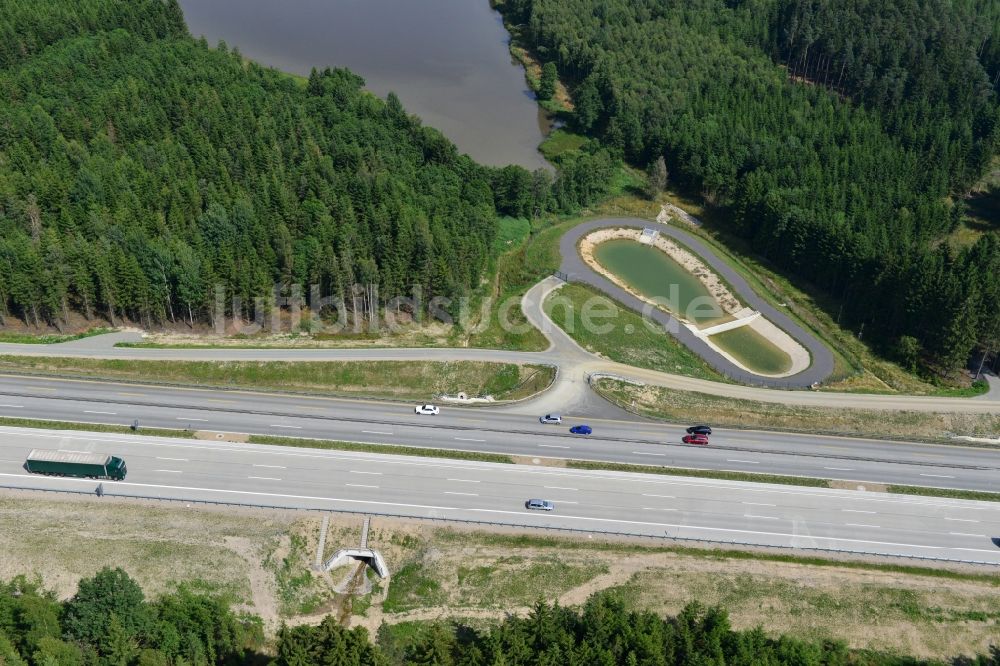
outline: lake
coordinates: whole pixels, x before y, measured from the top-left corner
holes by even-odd
[[[548,165],[536,149],[548,130],[548,122],[525,83],[523,69],[511,59],[507,46],[509,38],[499,15],[483,0],[179,0],[191,34],[204,37],[214,46],[220,39],[262,64],[306,76],[312,68],[345,67],[364,77],[369,90],[382,97],[393,90],[409,112],[420,117],[425,124],[438,129],[478,162],[493,165],[518,164],[533,170]]]

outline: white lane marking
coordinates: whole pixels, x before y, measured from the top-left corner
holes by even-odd
[[[833,467],[824,467],[823,469],[827,470],[842,471],[853,471],[853,468]]]
[[[0,404],[0,408],[23,408],[23,405],[5,404]]]
[[[114,412],[105,411],[89,410],[84,410],[83,413],[93,414],[108,415],[115,415],[118,413]]]
[[[758,519],[777,520],[781,519],[778,517],[749,514],[744,514],[744,518]]]
[[[258,468],[267,468],[286,469],[286,467],[284,466],[278,465],[258,464],[254,464],[253,467]]]
[[[671,508],[648,507],[643,507],[643,510],[654,511],[677,511],[677,509]]]
[[[923,477],[946,478],[951,479],[955,478],[955,477],[951,475],[931,474],[926,473],[922,473],[919,475]]]
[[[356,470],[349,470],[349,473],[353,474],[372,475],[383,475],[383,472],[376,472]]]
[[[466,438],[458,437],[454,437],[453,439],[457,441],[474,442],[479,442],[481,443],[487,441],[483,439]]]
[[[479,483],[482,481],[478,480],[461,479],[455,478],[449,478],[446,480],[451,482],[474,483]]]
[[[188,461],[188,459],[186,458],[161,457],[158,456],[155,458],[159,460],[180,461]]]
[[[577,490],[579,489],[570,487],[548,486],[544,486],[545,489],[556,490],[579,491]]]
[[[764,506],[769,506],[773,507],[777,505],[776,504],[770,503],[764,503],[752,502],[744,501],[741,503],[745,505]]]
[[[671,495],[648,494],[646,494],[645,492],[643,495],[645,497],[668,498],[673,499],[676,497]]]
[[[296,451],[260,445],[193,444],[187,440],[150,438],[141,440],[133,436],[89,433],[79,435],[14,427],[0,427],[0,432],[15,433],[22,437],[65,441],[98,442],[195,450],[244,452],[248,449],[260,454],[277,457],[289,457],[333,461],[352,460],[370,462],[377,457],[382,464],[418,467],[452,469],[460,468],[482,470],[483,464],[458,461],[448,462],[439,461],[424,462],[387,456],[330,451]],[[539,474],[586,479],[594,478],[620,480],[627,478],[631,483],[661,486],[673,485],[694,488],[708,488],[729,491],[734,489],[751,494],[768,494],[843,500],[843,491],[818,491],[812,488],[756,488],[745,484],[719,480],[693,480],[683,477],[660,478],[648,476],[592,472],[555,472],[549,469],[534,469],[515,466],[507,466],[499,471],[508,474]],[[937,498],[886,495],[882,497],[868,497],[864,501],[884,505],[896,505],[908,508],[931,507],[954,508],[961,503],[963,510],[979,510],[1000,511],[1000,507],[992,503],[988,506],[977,506],[972,501]]]
[[[282,479],[274,477],[247,476],[248,479],[263,480],[281,481]]]
[[[377,489],[380,487],[376,485],[357,484],[347,483],[346,482],[345,486],[352,487],[364,488]]]
[[[567,500],[557,499],[558,500],[553,500],[555,504],[579,504],[579,502],[575,501],[571,501]]]
[[[393,435],[392,431],[379,431],[367,430],[363,430],[360,432],[367,434]]]
[[[168,473],[172,473],[181,474],[182,472],[178,470],[160,469],[156,469],[155,472]]]
[[[180,421],[199,422],[206,422],[209,420],[203,418],[181,417],[176,417],[176,420]]]
[[[759,462],[757,461],[753,461],[734,459],[727,459],[727,462],[731,462],[749,464],[759,464]]]
[[[476,493],[470,493],[450,491],[444,491],[444,494],[452,495],[471,496],[478,496],[478,494]]]
[[[632,453],[636,455],[643,455],[650,456],[665,457],[666,455],[667,454],[660,453],[633,451]]]
[[[571,447],[567,446],[557,445],[553,445],[539,444],[538,447],[551,448],[564,449],[568,449]]]
[[[877,512],[873,511],[867,510],[845,509],[842,509],[843,512],[847,512],[865,514],[874,514]]]
[[[107,482],[110,487],[130,487],[181,490],[232,495],[240,495],[275,498],[334,502],[420,509],[432,509],[452,511],[463,511],[458,507],[414,504],[369,500],[284,494],[254,491],[231,490],[159,484],[141,484],[124,482]],[[718,532],[792,538],[801,536],[800,534],[655,522],[565,515],[559,515],[560,520],[636,525],[660,528],[675,528],[696,531]],[[997,549],[957,548],[919,544],[865,540],[853,538],[813,536],[813,540],[911,548],[930,551],[952,550],[996,555]],[[509,511],[494,509],[481,509],[471,508],[463,510],[474,513],[484,513],[524,517],[525,511]],[[0,477],[13,477],[29,480],[36,480],[29,474],[0,473]],[[66,478],[60,478],[61,482],[84,484],[91,484],[89,480]]]
[[[271,424],[267,427],[279,428],[296,429],[302,429],[302,427],[300,426],[289,425],[277,424]]]
[[[982,538],[987,538],[986,535],[980,534],[976,534],[956,532],[949,532],[949,535],[958,536],[962,536]]]
[[[943,518],[947,521],[965,522],[972,523],[978,523],[981,521],[974,519],[955,518],[949,517]]]
[[[849,523],[845,523],[845,526],[855,527],[872,528],[880,529],[880,526],[876,525],[867,524]]]

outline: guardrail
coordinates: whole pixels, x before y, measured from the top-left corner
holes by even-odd
[[[871,551],[768,544],[743,541],[686,537],[666,533],[659,535],[643,533],[502,522],[366,511],[332,508],[317,508],[292,505],[252,504],[240,502],[114,493],[104,489],[98,494],[93,491],[42,488],[0,484],[0,490],[13,490],[91,496],[116,499],[195,504],[287,511],[302,511],[388,518],[469,525],[483,527],[498,527],[570,534],[584,534],[620,538],[646,539],[662,543],[690,543],[702,545],[760,549],[784,552],[805,552],[828,555],[833,554],[865,557],[1000,567],[1000,562],[890,553]],[[1000,547],[1000,538],[993,541]]]

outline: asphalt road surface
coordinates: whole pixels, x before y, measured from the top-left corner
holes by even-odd
[[[187,500],[203,500],[324,510],[339,510],[663,536],[801,548],[811,548],[985,562],[1000,564],[1000,550],[992,540],[1000,531],[1000,504],[674,477],[493,464],[135,436],[4,428],[0,437],[0,485],[8,487],[95,491],[98,481],[32,475],[23,470],[23,462],[32,448],[111,453],[125,457],[129,474],[123,482],[103,481],[108,495],[154,496]],[[524,501],[534,497],[552,500],[557,509],[550,513],[525,510]]]
[[[757,431],[718,430],[707,447],[682,444],[683,427],[645,421],[617,419],[613,406],[603,417],[593,417],[598,408],[581,413],[565,413],[563,426],[539,424],[537,416],[520,405],[514,409],[442,407],[440,416],[415,416],[412,404],[234,391],[194,389],[0,375],[0,416],[128,425],[138,418],[140,426],[274,435],[499,453],[517,456],[567,458],[626,463],[777,474],[871,482],[996,491],[1000,470],[1000,450]],[[569,426],[587,422],[595,429],[591,437],[569,435]]]

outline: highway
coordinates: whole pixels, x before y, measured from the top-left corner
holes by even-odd
[[[487,452],[528,457],[568,458],[627,463],[789,475],[857,481],[996,491],[1000,470],[1000,451],[991,449],[742,430],[717,430],[707,448],[680,443],[684,428],[635,419],[604,403],[588,406],[585,412],[565,413],[563,426],[541,425],[531,403],[501,408],[442,407],[440,416],[416,416],[412,404],[290,395],[0,375],[0,416],[128,425],[138,418],[140,426],[316,438]],[[569,426],[584,422],[593,426],[594,434],[586,438],[568,434]]]
[[[32,447],[110,453],[125,457],[129,474],[123,482],[103,481],[107,495],[218,501],[282,507],[365,512],[698,539],[801,548],[813,548],[984,562],[1000,565],[1000,548],[992,541],[1000,532],[1000,504],[700,479],[456,461],[139,436],[4,428],[0,437],[0,486],[22,488],[94,491],[97,481],[31,475],[21,467]],[[527,511],[523,502],[534,496],[554,501],[557,509],[552,513]]]

